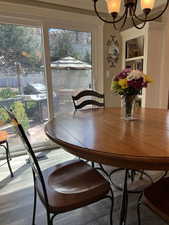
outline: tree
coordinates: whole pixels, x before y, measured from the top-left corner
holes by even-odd
[[[91,34],[87,32],[72,31],[68,30],[56,29],[52,29],[49,31],[50,45],[50,51],[51,59],[52,61],[57,60],[64,57],[69,56],[73,57],[77,59],[91,63],[91,55],[89,50],[88,50],[91,43]],[[85,49],[87,49],[86,51],[85,53]]]
[[[91,64],[91,54],[89,54],[89,51],[86,51],[86,53],[84,57],[84,61],[90,64]]]
[[[73,37],[73,33],[72,31],[60,30],[55,30],[50,33],[50,44],[51,54],[52,60],[57,60],[64,57],[69,56],[74,56],[75,54],[74,50],[72,46]]]
[[[40,54],[41,40],[40,42],[41,37],[39,33],[38,32],[37,28],[26,27],[24,26],[20,26],[12,24],[0,24],[0,57],[3,57],[3,66],[5,67],[9,67],[14,66],[16,62],[18,62],[27,67],[31,66],[32,67],[37,67],[40,63]]]

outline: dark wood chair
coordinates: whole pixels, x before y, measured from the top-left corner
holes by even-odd
[[[32,225],[35,225],[36,204],[37,200],[37,193],[46,210],[47,216],[47,224],[52,225],[54,217],[59,214],[73,210],[87,205],[96,202],[105,198],[109,198],[111,200],[110,217],[110,224],[112,225],[113,200],[113,192],[110,186],[110,184],[99,172],[83,161],[79,160],[71,160],[57,165],[49,168],[42,171],[41,169],[28,139],[21,124],[17,120],[12,112],[7,111],[12,122],[13,121],[17,131],[25,144],[26,151],[27,151],[32,169],[34,184],[34,204]]]
[[[75,96],[72,96],[72,98],[74,106],[75,111],[76,111],[85,107],[86,106],[91,105],[89,106],[103,107],[104,109],[105,105],[105,99],[104,94],[101,94],[93,90],[84,90],[80,92]],[[95,167],[94,162],[90,162],[92,163],[92,167]]]
[[[143,202],[146,205],[156,213],[163,219],[167,222],[168,225],[169,221],[169,201],[168,203],[169,195],[169,191],[168,193],[169,185],[169,178],[167,173],[169,172],[167,171],[165,171],[163,176],[159,180],[154,183],[153,183],[144,190],[144,194],[140,196],[140,201],[139,201],[137,206],[137,210],[139,213],[139,221],[141,221],[140,214],[140,207]],[[140,225],[141,225],[141,222],[137,224]]]
[[[91,90],[84,90],[80,92],[75,96],[72,96],[72,98],[75,110],[81,109],[86,106],[89,105],[99,107],[105,107],[105,101],[104,94],[101,94],[95,91]],[[79,104],[78,101],[79,101],[81,100],[81,101]],[[87,97],[88,99],[85,98]]]
[[[11,157],[10,158],[9,146],[7,138],[8,137],[8,133],[5,131],[0,131],[0,147],[4,148],[5,150],[7,163],[8,165],[8,167],[12,178],[14,176],[12,170],[10,163]]]

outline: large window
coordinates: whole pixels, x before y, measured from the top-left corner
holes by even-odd
[[[91,50],[91,32],[81,32],[72,30],[58,29],[51,28],[49,31],[50,55],[51,62],[50,63],[50,67],[52,71],[52,76],[53,98],[53,108],[55,113],[59,111],[72,111],[73,109],[72,99],[72,95],[77,94],[79,91],[92,88],[92,73]]]
[[[47,138],[44,132],[44,122],[48,120],[47,99],[47,88],[45,83],[43,59],[42,55],[42,41],[41,28],[37,27],[23,26],[12,24],[0,24],[0,94],[0,103],[8,108],[12,108],[16,115],[18,119],[22,124],[24,128],[27,133],[30,140],[33,145],[43,145],[47,143]],[[15,151],[21,148],[21,144],[16,136],[10,133],[10,129],[8,128],[10,135],[9,142],[10,146],[10,150]],[[3,112],[1,112],[1,119],[3,116]]]
[[[0,104],[13,109],[24,128],[33,147],[47,147],[51,143],[44,133],[44,126],[48,119],[56,115],[57,112],[69,111],[73,111],[72,96],[83,89],[89,89],[93,88],[93,83],[95,87],[101,85],[97,82],[100,80],[93,76],[93,72],[98,75],[101,70],[101,65],[93,56],[100,49],[92,46],[96,46],[96,42],[100,42],[99,36],[92,30],[92,26],[88,28],[87,24],[63,25],[64,30],[60,24],[51,25],[53,21],[44,22],[18,19],[20,18],[10,19],[2,18],[0,25]],[[9,139],[10,151],[16,151],[24,149],[21,143],[14,133],[11,133],[10,126],[8,129],[10,137]],[[3,113],[0,112],[1,118],[3,117]],[[0,127],[1,130],[6,128]],[[100,66],[96,67],[97,63]],[[93,77],[95,78],[93,82]]]

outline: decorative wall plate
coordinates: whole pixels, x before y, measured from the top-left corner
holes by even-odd
[[[117,64],[119,59],[120,53],[119,46],[119,42],[116,37],[117,36],[111,35],[111,40],[110,38],[107,42],[108,49],[108,53],[106,58],[108,63],[110,66],[111,67],[116,67]]]

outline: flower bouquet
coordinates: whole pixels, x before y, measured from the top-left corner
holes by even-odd
[[[152,82],[152,81],[151,77],[149,75],[145,75],[145,74],[138,70],[132,70],[128,68],[118,74],[113,77],[111,88],[113,92],[122,96],[122,104],[124,108],[124,119],[131,120],[133,119],[133,115],[132,117],[133,111],[134,102],[135,100],[137,95],[142,93],[141,92],[142,88],[145,88],[149,85],[147,84]]]

